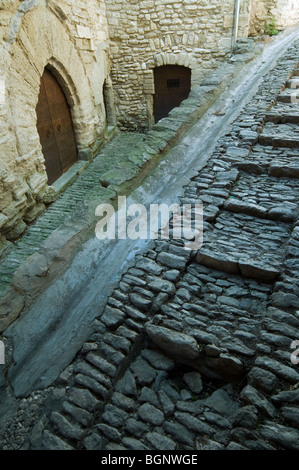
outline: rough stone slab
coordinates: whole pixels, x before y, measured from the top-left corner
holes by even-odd
[[[280,377],[292,383],[297,383],[299,380],[299,375],[295,368],[290,367],[275,360],[267,357],[265,356],[261,356],[263,357],[258,357],[255,362],[256,365],[262,368],[264,367]],[[290,363],[291,365],[291,360]]]
[[[172,269],[176,269],[180,270],[185,268],[186,263],[186,259],[180,256],[163,252],[158,255],[157,260],[160,263],[167,267]]]
[[[296,388],[298,389],[287,391],[283,391],[271,397],[271,399],[275,404],[280,405],[299,404],[299,388]]]
[[[86,357],[87,361],[94,365],[96,367],[101,371],[107,374],[112,378],[115,377],[116,373],[116,367],[101,357],[93,353],[89,353]]]
[[[151,300],[140,295],[135,293],[130,293],[129,296],[130,300],[132,303],[134,305],[144,311],[148,311],[151,308],[152,304],[152,300]]]
[[[191,447],[192,448],[194,448],[194,436],[185,426],[180,423],[176,422],[178,421],[170,422],[166,421],[163,426],[164,430],[174,438],[175,442],[181,443]]]
[[[81,386],[85,387],[89,389],[99,397],[104,400],[106,399],[108,392],[106,388],[91,377],[81,374],[77,374],[74,379],[75,383]]]
[[[74,450],[74,447],[71,446],[65,442],[60,438],[49,431],[45,430],[43,433],[42,441],[42,445],[45,450],[60,450],[58,451],[64,450],[62,451],[69,450]]]
[[[140,357],[131,365],[130,369],[132,372],[137,381],[140,385],[150,385],[154,380],[156,376],[156,370],[151,367],[148,363],[148,362],[143,359]]]
[[[117,384],[115,390],[116,388],[116,391],[130,397],[130,396],[134,397],[137,396],[137,389],[135,380],[133,375],[131,371],[127,370],[125,374],[122,378]]]
[[[262,282],[269,281],[274,281],[280,275],[280,270],[275,267],[265,263],[254,260],[244,259],[245,260],[239,259],[239,266],[241,273],[244,277],[251,278],[258,280]]]
[[[292,406],[294,407],[291,406],[287,407],[282,407],[281,409],[281,413],[284,418],[290,426],[294,427],[299,430],[299,411],[298,407]]]
[[[75,440],[79,441],[82,438],[83,434],[81,427],[76,424],[71,423],[69,420],[59,413],[57,412],[52,412],[50,419],[51,421],[57,429],[59,433],[69,439]]]
[[[156,432],[150,432],[145,435],[145,440],[156,450],[175,450],[176,448],[176,443],[171,439],[163,435]]]
[[[121,441],[121,436],[120,432],[116,429],[103,423],[99,423],[101,424],[96,425],[96,427],[101,434],[102,434],[108,439],[116,443],[120,443]]]
[[[257,387],[255,388],[260,388],[266,392],[269,393],[273,392],[278,385],[279,381],[275,374],[271,372],[258,367],[253,367],[250,371],[248,375],[248,381],[249,385],[252,385]]]
[[[171,359],[167,357],[156,351],[155,351],[148,349],[144,349],[141,354],[144,358],[155,368],[159,370],[169,371],[173,369],[175,365],[175,362]]]
[[[106,406],[102,415],[102,420],[111,425],[114,427],[118,428],[123,425],[128,417],[128,414],[124,411],[113,405],[110,404],[106,405]]]
[[[74,370],[74,371],[82,374],[87,375],[106,387],[107,389],[111,387],[111,381],[107,375],[100,372],[85,361],[82,361],[75,365]]]
[[[101,405],[101,402],[94,397],[88,390],[76,388],[71,388],[68,393],[68,397],[71,402],[80,407],[92,413],[94,411]]]
[[[88,426],[92,423],[93,416],[88,411],[78,407],[67,401],[66,400],[63,404],[63,408],[65,412],[72,416],[75,421],[87,427]]]
[[[137,419],[131,418],[126,421],[124,428],[124,430],[128,432],[132,435],[139,438],[146,432],[148,431],[148,425],[141,421],[140,421],[135,420]]]
[[[242,391],[239,397],[243,399],[245,403],[254,405],[255,406],[262,412],[266,414],[269,418],[274,418],[276,415],[276,410],[274,406],[260,393],[253,387],[251,385],[247,385]]]
[[[186,425],[187,429],[197,434],[202,435],[212,436],[215,432],[215,431],[210,425],[191,415],[187,413],[177,412],[175,412],[174,416],[180,423]]]
[[[238,264],[237,260],[226,254],[207,249],[208,248],[202,248],[195,257],[195,261],[200,264],[209,268],[226,272],[230,274],[238,274],[239,272]]]
[[[273,163],[271,164],[270,164],[268,172],[270,176],[279,177],[295,178],[299,178],[299,165],[295,163],[282,164],[278,163]]]
[[[196,372],[191,372],[183,374],[183,379],[186,384],[192,392],[196,394],[200,394],[202,392],[203,388],[202,380],[201,375],[200,373],[195,371]]]
[[[138,410],[138,415],[142,420],[146,422],[154,425],[157,426],[161,425],[164,421],[164,415],[159,409],[152,405],[148,403],[144,403],[146,404],[141,405],[139,409]]]
[[[120,326],[123,322],[125,318],[125,313],[118,309],[109,307],[110,306],[106,306],[105,310],[101,318],[101,321],[109,328],[113,327],[114,328]]]
[[[232,416],[237,412],[238,408],[238,403],[231,399],[227,392],[225,390],[219,389],[214,392],[210,397],[205,400],[205,405],[211,408],[221,414],[228,417]]]
[[[138,451],[143,451],[150,450],[150,449],[138,440],[130,437],[127,437],[123,438],[122,442],[127,449]]]

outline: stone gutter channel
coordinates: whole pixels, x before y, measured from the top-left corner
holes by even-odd
[[[146,176],[136,177],[130,189],[120,158],[117,167],[100,174],[104,195],[95,201],[96,190],[90,193],[74,217],[46,239],[42,247],[15,273],[12,288],[19,294],[5,300],[11,317],[2,315],[2,328],[9,364],[0,380],[1,406],[0,429],[0,446],[4,449],[77,449],[133,450],[216,449],[299,449],[298,366],[291,362],[291,343],[298,339],[298,242],[298,182],[299,172],[298,109],[285,97],[299,71],[298,40],[294,42],[295,34],[275,62],[268,62],[267,71],[259,87],[230,125],[229,132],[214,142],[212,154],[202,159],[190,178],[186,178],[179,203],[204,203],[204,245],[199,251],[186,251],[179,240],[153,242],[134,247],[135,257],[128,251],[109,291],[98,290],[95,303],[83,300],[92,294],[86,289],[73,294],[74,286],[59,281],[61,266],[70,265],[75,253],[81,262],[79,247],[94,230],[94,210],[99,203],[126,194]],[[155,126],[154,130],[143,136],[134,136],[135,145],[129,157],[143,169],[144,144],[151,148],[157,164],[157,150],[164,152],[178,140],[178,128],[185,130],[209,108],[220,94],[219,88],[205,85],[212,95],[199,108],[192,97]],[[66,296],[71,293],[83,319],[79,322],[82,333],[73,333],[73,350],[63,336],[66,328],[72,332],[78,329],[77,316],[70,316],[52,321],[50,304],[45,317],[43,300],[33,304],[44,287],[57,277]],[[103,151],[103,155],[115,155],[115,148],[130,137],[119,135]],[[63,298],[53,298],[53,313],[59,301],[62,311],[68,307]],[[83,174],[90,177],[100,165],[99,158]],[[96,259],[88,261],[78,277],[79,282],[85,274]],[[235,65],[230,75],[224,86],[237,75]],[[185,108],[190,119],[182,124],[182,113]],[[86,278],[92,289],[102,284]],[[62,209],[57,200],[56,204],[57,218]],[[103,272],[111,273],[103,261]],[[59,354],[64,359],[56,366]],[[193,146],[192,129],[188,135]],[[104,256],[112,248],[108,243]],[[236,66],[240,74],[243,65]],[[32,354],[33,344],[38,354]]]

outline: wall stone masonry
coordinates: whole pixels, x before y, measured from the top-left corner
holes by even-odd
[[[276,212],[275,225],[270,215],[277,201],[275,197],[264,201],[263,180],[265,179],[270,196],[279,194],[279,185],[290,203],[298,179],[296,175],[286,176],[282,169],[299,157],[293,148],[260,144],[269,106],[274,105],[282,86],[299,66],[298,40],[271,71],[267,74],[254,99],[245,107],[228,134],[219,140],[212,156],[185,187],[180,203],[195,200],[204,202],[205,230],[208,243],[216,232],[224,232],[217,237],[220,244],[228,246],[232,270],[228,270],[218,252],[211,248],[208,257],[200,257],[206,246],[195,252],[186,251],[179,240],[156,240],[147,252],[137,257],[109,298],[104,313],[95,320],[93,333],[72,362],[47,391],[46,407],[44,393],[34,395],[41,406],[33,430],[25,406],[18,411],[23,423],[30,432],[14,441],[17,448],[27,449],[148,450],[298,450],[299,425],[298,421],[299,379],[298,367],[291,363],[291,342],[298,337],[298,212],[286,217],[283,210]],[[225,203],[231,199],[239,200],[245,191],[253,203],[238,206],[238,212]],[[1,438],[3,450],[10,448],[15,429],[8,429]],[[234,243],[233,249],[228,243],[225,231],[228,216]],[[244,249],[253,256],[240,263],[239,252]],[[240,219],[246,229],[252,226],[251,238],[240,231]],[[274,162],[283,172],[274,176],[270,170]],[[276,266],[263,260],[263,254],[271,254]],[[254,138],[244,138],[244,128],[256,134]],[[257,210],[263,202],[265,211]],[[263,278],[266,273],[272,273],[269,279]],[[228,255],[224,247],[221,254]],[[255,178],[257,186],[251,184]]]

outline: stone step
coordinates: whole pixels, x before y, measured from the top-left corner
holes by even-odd
[[[269,110],[266,115],[266,122],[272,122],[276,124],[281,124],[288,123],[299,124],[299,106],[295,104],[279,102]]]
[[[265,125],[262,133],[259,137],[259,143],[264,146],[283,147],[295,148],[299,147],[299,128],[294,124],[275,124],[268,121]]]
[[[298,104],[299,94],[299,90],[296,88],[287,88],[281,92],[277,97],[277,101],[279,102],[288,103]]]

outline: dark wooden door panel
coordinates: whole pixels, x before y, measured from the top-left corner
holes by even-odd
[[[38,102],[36,110],[37,114],[37,128],[39,135],[45,162],[46,169],[48,176],[48,184],[50,185],[61,176],[62,172],[57,144],[55,137],[52,121],[49,109],[45,87],[43,79],[42,78]]]
[[[168,66],[163,66],[159,67],[154,70],[155,89],[154,102],[154,112],[155,122],[167,116],[170,111],[175,107],[179,106],[184,99],[188,98],[191,87],[191,69],[182,66],[172,65]]]
[[[39,101],[37,107],[38,129],[43,150],[48,177],[48,183],[51,184],[74,163],[78,160],[77,149],[70,110],[65,96],[62,89],[51,72],[45,69],[41,82],[41,87]]]

